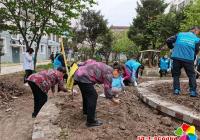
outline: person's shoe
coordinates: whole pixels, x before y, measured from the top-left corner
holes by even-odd
[[[32,114],[32,118],[36,118],[36,114],[35,116],[33,112]]]
[[[25,83],[24,86],[29,86],[28,83]]]
[[[179,95],[180,94],[180,90],[176,89],[174,91],[174,95]]]
[[[88,127],[92,127],[99,126],[103,124],[101,121],[97,120],[93,121],[95,122],[87,122],[86,125]]]
[[[198,95],[197,92],[193,91],[190,91],[190,97],[196,97]]]

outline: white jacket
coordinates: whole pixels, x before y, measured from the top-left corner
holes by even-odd
[[[24,59],[23,66],[24,70],[34,70],[33,57],[34,56],[30,55],[27,51],[24,55]]]

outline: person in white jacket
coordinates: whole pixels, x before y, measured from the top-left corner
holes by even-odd
[[[24,58],[23,67],[25,71],[24,80],[25,85],[27,82],[27,78],[32,74],[34,69],[33,58],[33,54],[34,50],[32,48],[28,48],[25,54],[24,53]]]

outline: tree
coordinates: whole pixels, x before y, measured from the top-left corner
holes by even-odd
[[[79,29],[77,25],[76,27],[73,28],[71,33],[71,37],[72,38],[68,39],[69,38],[65,39],[64,45],[65,44],[71,48],[75,49],[74,50],[74,51],[78,51],[77,45],[80,43],[84,43],[83,42],[85,38],[85,32]]]
[[[4,55],[3,50],[3,41],[0,37],[0,74],[1,72],[1,56],[3,56]]]
[[[98,38],[99,37],[104,34],[106,34],[108,30],[107,26],[107,22],[104,18],[100,13],[100,11],[96,12],[92,10],[84,12],[83,11],[80,22],[81,26],[81,31],[85,33],[85,40],[90,44],[91,48],[91,56],[93,57],[95,50]]]
[[[180,24],[184,19],[184,15],[182,9],[181,11],[175,12],[171,12],[167,14],[162,14],[157,16],[156,19],[148,23],[147,28],[148,31],[151,37],[151,38],[155,43],[155,48],[159,48],[163,46],[165,44],[165,40],[170,36],[174,35],[178,32],[180,28]]]
[[[89,6],[95,2],[92,0],[70,0],[66,1],[60,0],[2,0],[0,3],[3,6],[0,8],[1,16],[4,17],[5,23],[6,24],[1,24],[1,27],[5,30],[9,30],[13,33],[20,33],[22,36],[27,48],[32,47],[34,42],[36,44],[34,64],[36,64],[37,58],[37,53],[39,49],[39,45],[42,37],[43,35],[52,33],[58,35],[62,35],[64,31],[68,31],[70,27],[70,20],[77,17],[81,11],[85,9],[89,4]]]
[[[121,32],[117,33],[119,32],[114,33],[115,40],[113,44],[113,51],[118,54],[119,53],[124,53],[128,56],[130,56],[130,55],[138,52],[139,47],[135,47],[135,44],[129,39],[127,35],[127,31],[122,31],[124,32]]]
[[[136,18],[133,19],[133,22],[129,29],[128,36],[136,45],[137,46],[141,46],[142,49],[147,49],[151,47],[154,49],[155,49],[157,40],[157,37],[153,35],[158,33],[151,29],[150,27],[149,29],[149,24],[157,19],[157,16],[163,14],[165,9],[167,6],[168,5],[164,3],[164,0],[141,0],[141,4],[137,3],[137,7],[136,12],[137,10],[137,14]],[[151,56],[152,56],[149,52],[149,64],[150,68],[152,66],[151,62]],[[156,25],[152,25],[150,26],[154,26]]]
[[[112,51],[112,47],[114,39],[113,34],[109,29],[108,32],[104,35],[100,37],[99,42],[100,42],[102,46],[99,50],[98,52],[104,56],[106,60],[106,64],[108,64],[109,58],[110,55]]]
[[[194,26],[199,25],[200,25],[200,19],[198,18],[200,15],[200,7],[199,9],[200,4],[200,0],[194,0],[194,2],[186,8],[185,8],[184,12],[185,18],[183,22],[181,24],[181,30],[184,31],[189,31],[187,30]]]

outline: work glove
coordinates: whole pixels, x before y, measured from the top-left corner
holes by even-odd
[[[137,87],[138,84],[135,80],[134,82],[134,86]]]

